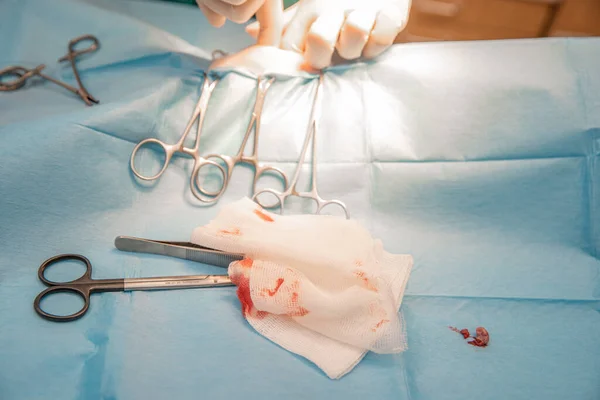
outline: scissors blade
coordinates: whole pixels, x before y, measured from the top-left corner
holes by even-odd
[[[227,275],[192,275],[190,276],[173,276],[149,278],[134,278],[124,279],[124,291],[141,290],[154,290],[175,289],[198,288],[229,286],[235,285]]]
[[[115,247],[121,251],[147,253],[174,257],[210,265],[227,268],[231,262],[244,259],[244,254],[230,253],[201,246],[187,242],[173,242],[161,241],[125,236],[118,236],[115,240]]]

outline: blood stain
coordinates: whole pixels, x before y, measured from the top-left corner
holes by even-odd
[[[249,258],[245,257],[247,258],[244,258],[240,261],[237,263],[242,267],[247,268],[251,268],[253,265],[253,260]]]
[[[307,315],[310,312],[306,308],[299,306],[298,301],[299,296],[298,292],[293,292],[290,301],[290,306],[288,310],[288,315],[292,316],[296,316],[299,317]]]
[[[354,275],[361,280],[366,288],[367,289],[371,291],[378,292],[378,288],[374,285],[371,282],[368,277],[365,276],[365,272],[361,271],[356,271],[355,270]]]
[[[223,229],[218,231],[218,233],[222,236],[241,236],[241,232],[239,228],[235,228],[231,230],[227,230]]]
[[[263,311],[257,311],[253,303],[250,292],[250,282],[248,278],[242,274],[236,274],[231,277],[232,282],[237,285],[237,295],[240,302],[242,311],[242,315],[246,318],[250,317],[254,317],[260,319],[264,318],[268,313]]]
[[[267,294],[271,297],[275,295],[277,293],[284,282],[284,279],[282,278],[278,278],[277,281],[275,288],[273,290],[269,289],[263,289],[262,291]]]
[[[372,327],[372,331],[375,332],[385,323],[390,321],[386,319],[383,319],[377,323],[373,329]]]
[[[254,213],[265,222],[274,222],[274,220],[272,217],[261,210],[260,209],[256,209],[255,211],[254,209]]]
[[[471,336],[468,329],[464,329],[460,330],[455,327],[448,327],[453,331],[461,334],[464,339],[472,338],[473,340],[469,341],[468,344],[478,347],[487,347],[489,340],[489,334],[487,330],[483,327],[476,327],[476,337]]]

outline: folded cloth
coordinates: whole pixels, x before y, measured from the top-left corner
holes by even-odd
[[[405,326],[398,312],[413,263],[412,255],[393,255],[384,251],[381,241],[373,239],[368,232],[355,221],[340,217],[321,215],[277,215],[266,211],[247,197],[223,207],[213,221],[194,230],[191,242],[225,251],[241,253],[246,256],[243,260],[234,262],[229,266],[228,274],[236,286],[244,317],[255,330],[287,350],[302,356],[316,364],[332,379],[338,379],[353,369],[369,350],[378,353],[396,353],[406,350]]]

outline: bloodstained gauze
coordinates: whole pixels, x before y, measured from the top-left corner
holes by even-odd
[[[242,267],[247,268],[251,268],[253,265],[253,260],[249,258],[245,257],[247,258],[244,258],[240,261],[237,263]]]
[[[223,229],[219,230],[218,233],[219,236],[241,236],[242,234],[239,228],[235,228],[230,230]]]
[[[290,299],[290,302],[287,315],[295,317],[301,317],[307,315],[310,311],[299,305],[298,302],[299,295],[298,292],[293,292]]]
[[[259,209],[255,209],[254,212],[259,218],[266,222],[274,222],[274,220],[272,217],[261,210]]]
[[[384,323],[390,322],[390,321],[386,319],[383,319],[377,323],[373,329],[372,327],[372,332],[376,332]]]
[[[248,278],[242,274],[236,274],[231,277],[232,282],[237,285],[237,295],[241,305],[242,313],[245,318],[251,317],[255,317],[259,319],[264,318],[267,314],[267,312],[261,311],[257,311],[253,303],[250,292],[250,282]]]
[[[354,275],[360,280],[361,280],[366,289],[367,289],[371,291],[378,292],[378,289],[371,281],[366,275],[364,271],[363,271],[358,270],[354,272]]]
[[[282,278],[278,278],[276,284],[275,288],[273,290],[269,289],[263,289],[263,292],[267,294],[271,297],[272,297],[277,293],[284,282],[284,279]]]

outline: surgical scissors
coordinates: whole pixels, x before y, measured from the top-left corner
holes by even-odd
[[[235,165],[240,164],[248,164],[254,166],[254,172],[252,194],[256,193],[257,183],[261,176],[268,172],[274,172],[282,177],[284,184],[284,189],[287,188],[288,177],[282,170],[276,167],[261,163],[258,159],[258,151],[262,111],[266,93],[276,78],[269,78],[259,77],[257,81],[257,92],[254,107],[250,121],[239,149],[235,156],[212,154],[205,156],[207,159],[216,158],[220,159],[227,166],[227,178],[224,186],[230,181]],[[254,132],[253,149],[251,155],[244,155],[247,144],[252,132]],[[211,195],[216,195],[201,187],[200,188],[201,192]],[[215,196],[218,198],[223,194],[224,188]]]
[[[142,290],[198,288],[228,286],[234,285],[227,275],[194,275],[115,279],[92,279],[92,266],[88,258],[78,254],[62,254],[50,258],[43,262],[38,271],[38,277],[48,288],[39,293],[34,302],[34,308],[38,315],[46,319],[57,322],[69,322],[80,318],[88,311],[90,304],[90,294],[97,292],[109,292]],[[84,303],[82,308],[78,311],[68,315],[57,315],[44,311],[41,306],[41,301],[49,296],[61,292],[74,293],[83,299]],[[87,269],[79,278],[66,282],[57,282],[47,279],[45,274],[49,266],[68,260],[81,261]]]
[[[28,69],[21,66],[11,66],[0,70],[0,91],[13,91],[19,89],[25,85],[26,81],[36,75],[60,86],[79,96],[88,106],[100,103],[85,88],[82,83],[76,65],[75,61],[78,56],[96,51],[99,47],[99,41],[94,35],[83,35],[71,40],[68,45],[68,53],[59,59],[58,62],[69,61],[73,70],[78,86],[77,88],[55,79],[41,72],[46,66],[42,64],[32,69]],[[87,48],[80,50],[74,49],[78,44],[89,39],[93,43]],[[9,80],[5,79],[12,77],[15,79]]]
[[[323,74],[320,74],[310,115],[310,121],[296,169],[289,185],[284,191],[278,191],[274,189],[264,189],[254,194],[252,200],[260,204],[257,199],[261,194],[269,193],[273,195],[277,200],[274,206],[267,208],[279,207],[282,214],[285,200],[292,196],[314,200],[317,205],[316,213],[320,214],[325,207],[332,204],[341,207],[348,219],[349,214],[344,203],[338,200],[324,200],[319,194],[317,188],[317,176],[316,141],[317,121],[319,116],[321,93],[323,82]],[[296,189],[301,170],[305,160],[308,147],[312,140],[311,153],[312,151],[311,180],[311,187],[310,191],[300,192]]]
[[[227,174],[224,168],[218,163],[201,156],[199,152],[201,133],[204,120],[209,100],[218,80],[212,80],[205,72],[201,95],[193,113],[180,139],[174,144],[168,144],[155,138],[150,138],[143,140],[136,145],[131,155],[130,162],[131,169],[135,176],[143,180],[152,181],[160,178],[168,166],[173,156],[177,153],[182,153],[193,158],[194,162],[190,180],[191,191],[196,198],[205,203],[214,203],[225,189],[227,184]],[[160,146],[166,155],[162,167],[158,173],[152,176],[146,176],[142,174],[136,169],[134,161],[139,150],[144,146],[150,144],[156,144]],[[204,191],[198,183],[197,178],[201,168],[208,165],[217,167],[222,175],[223,183],[219,191],[215,192]],[[194,145],[191,149],[185,146],[185,141],[191,130],[195,122],[197,122],[197,131]]]

